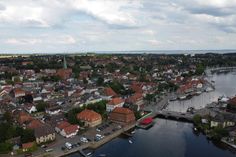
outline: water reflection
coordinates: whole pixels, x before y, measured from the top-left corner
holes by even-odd
[[[208,76],[208,80],[214,80],[215,82],[215,91],[207,93],[202,93],[202,94],[198,96],[194,96],[193,98],[189,100],[177,101],[173,101],[169,103],[168,110],[172,111],[185,112],[186,112],[187,108],[192,107],[193,107],[196,109],[202,108],[206,106],[206,104],[208,104],[212,102],[217,101],[218,97],[223,95],[228,96],[234,96],[236,93],[236,88],[234,85],[236,82],[236,75],[233,73],[228,73],[226,74],[214,74],[213,76],[209,77]]]

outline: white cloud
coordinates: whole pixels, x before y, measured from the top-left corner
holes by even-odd
[[[8,39],[4,42],[8,44],[19,45],[29,45],[27,44],[32,45],[39,43],[43,42],[42,41],[41,39],[29,38],[24,38],[18,39],[14,38],[10,38]]]
[[[149,49],[200,49],[235,48],[236,32],[236,0],[191,0],[168,0],[149,1],[147,0],[91,0],[49,0],[23,0],[19,1],[15,0],[0,1],[0,51],[13,51],[25,49],[43,51],[47,52],[65,50],[85,51],[102,50],[126,50]],[[212,36],[223,37],[214,39]]]

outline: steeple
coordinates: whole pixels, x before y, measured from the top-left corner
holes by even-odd
[[[64,63],[63,61],[64,64],[63,65],[64,69],[67,69],[67,64],[65,56],[64,57]]]

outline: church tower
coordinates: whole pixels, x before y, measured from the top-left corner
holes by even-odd
[[[67,69],[67,64],[66,59],[64,54],[63,68],[66,69]]]

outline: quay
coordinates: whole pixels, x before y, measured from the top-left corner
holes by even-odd
[[[110,135],[106,136],[102,139],[99,141],[93,141],[86,143],[85,143],[80,146],[76,148],[74,148],[70,150],[62,152],[63,151],[57,152],[59,151],[53,151],[49,153],[45,153],[35,156],[38,157],[46,157],[44,156],[53,157],[63,157],[73,153],[79,152],[82,156],[87,157],[89,156],[82,150],[90,148],[91,149],[96,149],[101,146],[108,142],[117,137],[123,133],[135,127],[135,123],[132,124],[130,124],[123,127]]]

